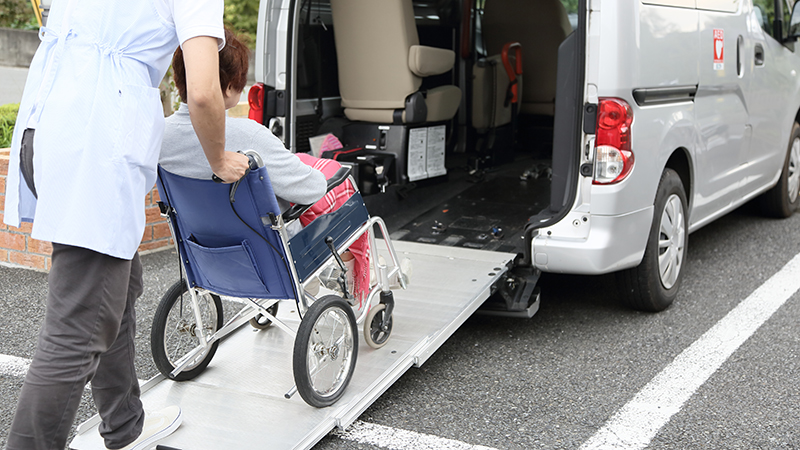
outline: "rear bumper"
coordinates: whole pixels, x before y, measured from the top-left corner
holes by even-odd
[[[641,262],[645,248],[653,217],[653,206],[641,210],[623,215],[605,216],[595,215],[591,216],[591,228],[587,238],[560,238],[556,236],[548,236],[540,232],[532,241],[532,251],[534,266],[544,272],[591,275],[604,274],[636,266]]]

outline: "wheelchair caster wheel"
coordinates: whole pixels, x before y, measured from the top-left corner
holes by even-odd
[[[389,315],[388,320],[384,325],[384,319],[386,315],[386,305],[381,303],[371,309],[364,323],[364,336],[365,340],[370,347],[377,349],[383,347],[387,342],[391,334],[393,325],[393,317]]]
[[[307,404],[319,408],[332,405],[341,397],[353,374],[356,363],[358,347],[356,321],[353,311],[346,301],[335,295],[328,295],[314,302],[307,311],[302,320],[294,343],[293,360],[294,379],[299,393]]]
[[[184,279],[172,285],[160,301],[155,314],[151,330],[151,349],[156,366],[163,375],[177,381],[183,381],[193,379],[205,369],[215,354],[219,341],[215,342],[199,355],[174,378],[169,376],[181,358],[200,345],[198,325],[194,313],[192,301]],[[205,337],[212,335],[223,326],[223,312],[221,300],[218,296],[206,292],[197,296]]]
[[[248,322],[252,327],[256,329],[261,330],[265,329],[271,326],[272,321],[265,316],[259,313]],[[278,311],[278,307],[279,303],[275,303],[275,304],[266,309],[269,314],[276,316]]]

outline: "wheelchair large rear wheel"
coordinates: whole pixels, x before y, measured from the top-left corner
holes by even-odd
[[[200,345],[198,325],[194,313],[191,296],[187,289],[185,281],[181,280],[173,285],[162,298],[156,311],[151,331],[151,349],[155,363],[160,372],[168,378],[182,357]],[[198,299],[205,337],[211,336],[223,326],[223,312],[221,300],[218,296],[206,292],[198,295]],[[179,381],[189,380],[200,374],[208,366],[220,342],[216,341],[200,354],[173,379]]]
[[[346,301],[335,295],[328,295],[318,300],[311,305],[302,320],[295,341],[293,355],[293,369],[295,382],[299,393],[306,403],[319,408],[332,405],[340,398],[350,381],[356,364],[358,346],[356,320],[352,309]]]

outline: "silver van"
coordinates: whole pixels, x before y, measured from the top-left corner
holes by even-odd
[[[541,272],[580,274],[616,273],[622,302],[639,310],[658,311],[667,308],[677,296],[684,270],[688,234],[757,197],[767,215],[788,218],[798,207],[800,185],[800,54],[795,50],[800,12],[782,0],[261,0],[256,55],[256,86],[250,91],[251,117],[266,125],[294,151],[309,152],[353,166],[370,211],[385,218],[394,239],[518,254],[486,307],[530,315],[540,293],[536,285]],[[319,149],[315,143],[332,133],[342,148]]]

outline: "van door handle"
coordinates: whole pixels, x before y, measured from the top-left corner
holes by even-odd
[[[744,39],[742,35],[739,35],[737,39],[736,64],[737,76],[741,78],[743,76],[744,66]]]
[[[764,64],[764,50],[762,45],[760,44],[756,44],[755,47],[754,53],[755,65],[758,66],[763,66]]]

